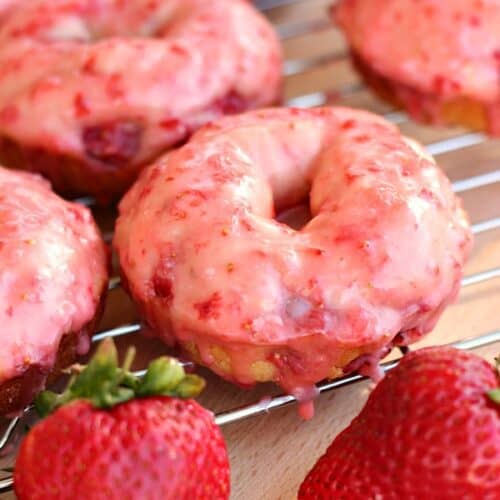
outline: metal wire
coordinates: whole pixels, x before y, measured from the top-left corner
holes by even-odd
[[[331,28],[331,24],[329,20],[323,17],[321,18],[290,24],[280,25],[276,27],[278,33],[281,39],[285,40],[319,32]]]
[[[475,235],[480,234],[487,231],[498,229],[500,228],[500,217],[498,217],[477,223],[472,226],[472,230]]]
[[[274,9],[274,8],[301,2],[303,0],[257,0],[255,3],[258,8],[263,11]]]
[[[0,493],[6,492],[11,490],[13,485],[13,479],[12,475],[4,479],[0,480]]]
[[[264,399],[255,404],[247,405],[217,414],[215,420],[218,425],[226,425],[244,420],[249,418],[268,413],[273,410],[286,407],[299,401],[292,395],[281,394],[272,398]],[[487,346],[495,343],[500,342],[500,331],[496,331],[468,339],[451,343],[446,345],[463,350],[469,350]],[[367,380],[367,377],[357,374],[352,374],[327,382],[318,385],[317,388],[320,394],[326,393],[338,388],[346,386],[360,381]],[[399,358],[393,361],[380,364],[383,371],[386,372],[394,368],[402,358]]]
[[[336,62],[345,61],[345,51],[341,51],[323,55],[310,58],[294,60],[289,60],[284,63],[284,74],[287,76],[293,76],[312,69],[334,63]]]
[[[297,402],[295,396],[282,394],[271,398],[267,398],[256,403],[224,411],[216,415],[216,422],[220,425],[227,425],[270,412],[270,411],[288,406]],[[343,97],[364,91],[363,84],[354,83],[328,93],[323,91],[297,96],[288,101],[287,105],[301,107],[311,107],[325,104],[333,97]],[[435,156],[484,143],[488,138],[482,133],[466,133],[426,145],[427,151]],[[297,75],[330,64],[341,62],[347,56],[342,51],[305,59],[286,60],[284,71],[287,76]],[[330,23],[326,16],[315,19],[276,26],[282,39],[303,36],[330,28]],[[453,182],[454,191],[459,193],[491,185],[500,182],[500,169],[469,177]],[[448,344],[459,349],[470,350],[500,342],[500,330]],[[107,337],[119,337],[138,333],[141,328],[140,323],[131,323],[100,332],[94,336],[93,341],[97,342]],[[500,278],[500,266],[465,276],[462,281],[462,286],[466,287]],[[319,393],[326,393],[338,388],[365,380],[360,374],[350,374],[338,379],[317,385]],[[0,439],[0,452],[9,445],[24,415],[30,412],[31,408],[27,408],[22,416],[11,419]],[[475,235],[500,229],[500,216],[472,224],[472,229]],[[304,0],[257,0],[256,4],[264,12],[283,6],[300,2]],[[394,124],[406,123],[410,118],[403,111],[392,111],[383,116]],[[0,493],[12,489],[13,480],[11,475],[0,481]],[[385,372],[393,369],[401,358],[380,365]],[[109,290],[114,290],[120,287],[120,279],[115,277],[110,280]],[[95,202],[92,198],[86,197],[75,200],[87,206],[93,206]],[[113,234],[107,233],[106,237],[109,241]],[[135,373],[143,373],[143,370]]]
[[[500,182],[500,170],[496,170],[488,173],[470,177],[461,181],[453,182],[453,188],[456,193],[460,193],[464,192],[468,190],[486,186],[496,183]]]

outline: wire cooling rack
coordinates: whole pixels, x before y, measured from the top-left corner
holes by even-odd
[[[332,89],[330,85],[336,80],[336,75],[341,73],[338,67],[348,65],[348,55],[327,15],[328,0],[256,0],[256,4],[275,24],[287,52],[300,53],[298,57],[287,57],[284,67],[287,82],[288,106],[309,107],[334,103],[339,103],[363,107],[382,114],[388,120],[402,127],[415,126],[404,112],[392,109],[377,101],[352,72],[344,71],[339,85]],[[427,151],[435,156],[439,162],[442,155],[457,153],[476,147],[485,148],[498,147],[498,141],[494,141],[481,133],[452,129],[440,130],[446,136],[426,142],[425,138],[436,136],[423,133]],[[276,396],[262,399],[255,403],[232,408],[216,413],[216,420],[219,425],[224,426],[266,413],[296,403],[296,399],[290,395],[281,394]],[[500,182],[500,169],[484,169],[481,164],[484,155],[478,155],[474,157],[474,174],[464,176],[452,183],[455,192],[468,195]],[[6,422],[0,433],[0,454],[11,455],[19,438],[21,425],[32,413],[32,408],[26,408],[23,414]],[[474,337],[449,343],[458,349],[471,350],[500,342],[500,319],[497,330],[487,332]],[[490,267],[467,275],[462,279],[462,287],[467,288],[500,278],[500,254],[497,263]],[[94,342],[110,337],[131,337],[141,331],[141,324],[134,322],[103,330],[94,336]],[[500,230],[500,205],[495,208],[493,216],[473,222],[473,231],[476,236]],[[364,380],[364,376],[352,374],[335,380],[318,384],[319,393],[325,393]],[[11,490],[13,481],[9,468],[4,468],[5,475],[0,475],[0,493]],[[116,276],[110,280],[110,293],[120,289],[120,279]],[[386,372],[396,366],[400,358],[381,364]],[[292,21],[287,17],[291,6],[298,9],[298,15]],[[320,88],[308,89],[308,82],[319,83]],[[93,207],[93,201],[86,198],[78,201]],[[302,51],[301,47],[306,45],[307,38],[309,50]],[[112,233],[107,232],[104,238],[111,239]],[[401,349],[403,356],[407,349]]]

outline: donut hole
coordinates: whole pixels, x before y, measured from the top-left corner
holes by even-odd
[[[172,2],[152,2],[148,4],[144,2],[118,2],[114,7],[110,5],[105,10],[89,1],[85,8],[68,5],[63,2],[36,12],[37,21],[36,25],[32,23],[30,15],[21,16],[13,22],[11,28],[15,35],[28,35],[48,42],[85,43],[97,43],[102,40],[113,38],[161,38],[180,25],[181,27],[195,17],[191,12],[181,9]],[[30,10],[28,6],[26,15]]]
[[[113,26],[100,25],[74,15],[69,15],[60,18],[43,33],[42,39],[52,42],[73,42],[77,44],[84,43],[98,43],[107,39],[120,38],[160,38],[165,36],[168,28],[167,22],[161,22],[157,19],[145,22],[143,25],[129,28],[131,29],[117,29]]]
[[[49,41],[56,42],[64,41],[65,42],[87,43],[94,40],[96,36],[92,30],[92,26],[81,17],[74,15],[68,15],[60,18],[53,24],[48,26],[46,31],[43,34],[43,38]]]
[[[295,230],[299,230],[303,228],[313,217],[310,209],[309,199],[302,201],[295,205],[277,213],[276,220],[281,223],[286,225]]]

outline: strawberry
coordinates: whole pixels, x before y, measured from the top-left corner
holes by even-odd
[[[181,364],[173,359],[164,357],[152,362],[143,377],[137,377],[128,371],[134,353],[129,354],[123,368],[118,367],[116,350],[112,341],[104,341],[87,367],[71,381],[66,391],[60,395],[48,392],[42,393],[36,402],[37,409],[43,414],[55,411],[35,426],[22,442],[14,472],[15,490],[19,500],[78,499],[134,500],[173,499],[229,499],[229,465],[224,441],[211,413],[189,398],[200,392],[205,382],[195,375],[186,375]]]
[[[478,356],[450,348],[428,348],[408,354],[374,389],[362,411],[344,431],[336,438],[305,479],[300,488],[298,500],[314,499],[385,500],[399,499],[434,500],[461,499],[500,500],[500,393],[498,375],[490,365]]]

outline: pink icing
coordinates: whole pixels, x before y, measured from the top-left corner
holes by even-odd
[[[500,67],[500,3],[495,0],[458,0],[448,1],[440,0],[342,0],[336,10],[336,18],[356,52],[376,71],[390,78],[410,86],[422,92],[448,97],[457,96],[467,96],[486,102],[500,101],[500,88],[498,78]]]
[[[2,327],[0,357],[0,384],[22,373],[30,365],[50,368],[63,334],[78,331],[94,317],[107,280],[107,253],[103,242],[88,210],[82,206],[64,201],[52,193],[47,183],[34,175],[17,173],[0,168],[0,323]],[[80,352],[88,350],[88,343],[79,345]]]
[[[355,359],[344,368],[344,373],[357,372],[366,377],[371,378],[373,382],[378,383],[384,376],[384,372],[380,365],[380,360],[384,358],[390,351],[392,347],[391,343],[383,346],[375,352],[367,354],[364,354]]]
[[[245,0],[98,0],[33,0],[19,5],[0,29],[0,133],[26,146],[39,147],[81,159],[96,159],[96,151],[105,153],[97,160],[108,161],[110,148],[116,157],[139,164],[185,139],[192,130],[221,114],[276,102],[281,92],[281,55],[278,41],[269,23]],[[136,136],[119,137],[96,131],[102,124],[123,129],[123,125],[141,130]],[[102,142],[109,139],[119,141],[110,145]]]
[[[299,387],[291,393],[297,398],[298,404],[298,411],[300,416],[305,420],[309,420],[313,418],[314,414],[314,399],[319,395],[319,391],[316,386],[312,385],[311,386]]]
[[[256,381],[255,362],[266,362],[267,375],[293,394],[307,394],[311,386],[363,354],[377,354],[401,332],[411,332],[405,337],[414,341],[433,327],[443,308],[455,298],[472,239],[467,218],[443,173],[418,145],[402,136],[396,128],[373,114],[341,108],[322,108],[313,110],[271,109],[223,119],[199,131],[186,146],[163,158],[146,170],[121,203],[114,242],[128,287],[152,331],[169,343],[177,341],[197,348],[199,359],[223,376],[246,386]],[[274,220],[275,214],[304,201],[309,194],[312,219],[298,231]]]
[[[314,403],[312,400],[308,400],[310,401],[299,402],[298,408],[298,412],[300,416],[303,420],[311,420],[314,416]]]
[[[0,22],[6,19],[7,14],[11,11],[12,7],[17,4],[24,0],[0,0]]]

